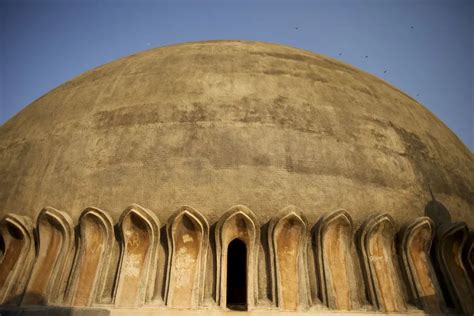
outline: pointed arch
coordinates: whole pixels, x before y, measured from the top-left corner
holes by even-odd
[[[18,305],[20,302],[20,298],[24,291],[35,259],[35,245],[33,231],[33,224],[30,218],[13,214],[7,214],[0,222],[0,231],[1,237],[4,243],[4,251],[3,258],[0,258],[0,305]]]
[[[467,314],[474,314],[474,289],[462,261],[462,252],[468,236],[468,229],[466,224],[461,222],[449,224],[442,224],[437,231],[435,241],[435,257],[445,283],[449,295],[458,311]]]
[[[68,214],[50,207],[42,209],[37,219],[37,223],[38,247],[36,260],[23,298],[22,305],[43,305],[61,303],[64,295],[74,253],[74,232],[72,220]]]
[[[115,305],[121,307],[134,307],[141,306],[153,299],[155,295],[155,281],[157,268],[158,252],[158,248],[160,237],[160,222],[156,215],[150,211],[138,205],[134,204],[126,209],[122,214],[119,220],[121,249],[115,291],[114,290]]]
[[[72,306],[90,306],[94,303],[101,303],[109,275],[109,271],[112,269],[111,265],[112,253],[118,246],[115,239],[113,226],[113,222],[110,216],[103,211],[97,208],[89,207],[82,212],[79,219],[79,226],[78,245],[72,272],[72,276],[68,287],[67,296]]]
[[[228,250],[229,244],[236,239],[240,240],[245,245],[246,253],[246,299],[246,304],[245,308],[250,310],[256,305],[257,297],[257,259],[258,253],[256,243],[259,239],[260,231],[256,217],[252,211],[246,207],[241,205],[237,205],[228,210],[220,219],[217,223],[215,233],[217,260],[216,264],[217,268],[216,293],[216,300],[218,305],[222,307],[227,307],[227,282],[228,272],[227,274]]]
[[[464,248],[463,255],[463,260],[464,266],[470,279],[472,285],[474,285],[474,230],[469,231],[469,236],[467,240],[466,245]]]
[[[168,273],[166,285],[166,304],[171,307],[188,309],[198,307],[203,301],[206,266],[207,251],[209,240],[209,225],[206,219],[200,212],[189,206],[184,206],[169,218],[167,227],[168,245],[170,252],[167,268]]]
[[[408,285],[408,292],[410,301],[416,306],[428,313],[441,313],[444,305],[445,305],[435,272],[431,263],[430,254],[431,245],[434,234],[434,225],[431,219],[427,217],[420,217],[411,222],[408,226],[404,227],[400,232],[399,250],[403,275]]]
[[[273,295],[276,299],[277,306],[283,310],[292,311],[309,307],[309,282],[307,270],[307,260],[306,247],[308,238],[307,229],[308,224],[306,219],[300,210],[293,206],[288,206],[280,211],[270,222],[268,236],[271,258],[272,280],[273,278],[272,287]]]
[[[348,212],[342,209],[325,214],[318,222],[315,227],[314,244],[317,261],[318,282],[319,286],[318,294],[321,301],[327,306],[332,309],[341,310],[351,310],[359,308],[361,304],[359,292],[362,281],[357,277],[359,274],[356,270],[356,261],[354,257],[353,236],[353,224],[352,219]]]
[[[393,219],[387,214],[377,214],[370,217],[360,228],[358,242],[369,301],[378,309],[385,312],[401,312],[406,311],[407,307],[404,298],[401,280],[395,255],[394,242],[395,229]]]

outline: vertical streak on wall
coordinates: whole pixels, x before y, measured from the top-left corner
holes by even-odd
[[[434,223],[427,217],[422,217],[415,220],[407,226],[402,229],[399,234],[400,235],[399,250],[403,274],[408,286],[408,293],[410,301],[418,307],[429,313],[441,313],[445,304],[442,295],[431,261],[429,253],[434,232]]]
[[[368,288],[369,299],[373,305],[383,312],[401,312],[406,311],[407,307],[405,301],[396,258],[395,260],[394,238],[395,230],[393,220],[388,214],[381,214],[370,217],[361,227],[359,238],[359,245],[364,268],[364,274]]]
[[[160,237],[159,226],[159,220],[152,212],[137,205],[133,205],[125,210],[120,219],[121,234],[122,240],[120,261],[116,284],[115,295],[115,305],[121,307],[135,307],[144,305],[147,302],[151,301],[155,294],[155,283],[157,259],[157,249]]]
[[[111,268],[111,256],[114,249],[117,245],[114,237],[113,222],[109,215],[102,211],[96,208],[87,208],[82,213],[79,219],[80,231],[78,238],[78,247],[72,273],[67,295],[68,299],[73,306],[90,306],[94,303],[101,303],[104,295],[104,289],[106,284],[109,271]]]
[[[340,310],[351,310],[360,306],[360,301],[358,287],[360,287],[362,282],[358,278],[358,273],[356,273],[356,263],[353,257],[353,237],[352,220],[349,214],[344,210],[337,210],[323,216],[319,221],[315,227],[315,251],[317,255],[318,264],[317,266],[319,279],[320,297],[321,301],[330,308]]]
[[[290,206],[280,211],[270,222],[269,233],[269,239],[272,257],[272,265],[274,290],[273,291],[276,297],[277,306],[282,310],[293,311],[308,307],[309,303],[309,285],[307,271],[306,248],[307,250],[307,223],[297,208]]]
[[[168,266],[168,275],[166,287],[166,304],[171,307],[192,309],[190,308],[196,308],[201,304],[203,297],[203,293],[205,270],[209,233],[209,227],[206,219],[199,212],[188,206],[182,208],[170,218],[167,228],[168,234],[168,243],[170,251]]]

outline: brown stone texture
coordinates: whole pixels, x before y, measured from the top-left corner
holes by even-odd
[[[315,227],[315,248],[319,281],[319,299],[330,308],[338,310],[350,310],[360,308],[361,303],[360,294],[363,290],[363,283],[357,263],[353,240],[354,237],[352,220],[348,212],[344,210],[338,210],[324,215],[318,222]]]
[[[72,221],[68,214],[49,207],[41,210],[37,220],[38,238],[39,247],[38,247],[36,260],[23,297],[22,305],[49,305],[62,302],[65,290],[67,280],[71,266],[70,266],[73,255],[74,245],[74,234]]]
[[[368,293],[370,303],[382,312],[403,312],[407,310],[405,299],[405,295],[400,273],[397,262],[394,246],[395,240],[394,241],[395,229],[393,220],[388,214],[375,214],[368,219],[361,227],[359,233],[359,241],[360,257],[362,262]]]
[[[204,291],[205,268],[209,235],[209,226],[206,219],[197,211],[188,206],[179,210],[175,215],[171,217],[168,226],[168,241],[170,252],[168,268],[167,295],[166,301],[168,306],[176,308],[189,309],[196,308],[202,303]]]
[[[431,244],[434,234],[434,224],[428,217],[420,217],[412,222],[406,227],[399,232],[400,238],[399,248],[400,260],[404,277],[407,285],[409,299],[412,304],[429,313],[442,313],[446,308],[443,296],[434,270],[431,262],[430,253]]]
[[[441,277],[443,278],[447,293],[450,297],[456,312],[467,314],[474,314],[474,286],[471,282],[462,261],[462,251],[468,237],[468,229],[465,223],[455,222],[457,223],[447,223],[439,227],[436,233],[435,247],[436,261],[441,271]]]
[[[298,275],[298,259],[300,255],[297,251],[300,249],[301,237],[305,232],[296,220],[291,220],[281,226],[281,230],[277,232],[278,236],[276,239],[277,266],[279,267],[279,274],[281,279],[279,282],[282,286],[280,290],[280,299],[281,305],[284,310],[296,310],[298,305],[299,295],[298,286],[300,281]]]
[[[122,215],[120,220],[121,232],[121,251],[119,267],[114,295],[115,301],[115,305],[119,307],[130,307],[141,306],[147,302],[152,301],[155,295],[155,283],[157,259],[157,248],[160,236],[159,231],[160,223],[154,214],[148,210],[138,205],[133,205],[125,210]]]
[[[113,223],[110,217],[104,211],[94,208],[87,208],[81,215],[79,221],[80,229],[80,233],[78,237],[78,247],[76,251],[76,256],[69,284],[67,297],[72,306],[90,306],[94,303],[102,303],[105,296],[111,297],[111,293],[104,293],[105,291],[110,270],[114,270],[111,259],[118,246],[114,234]],[[105,297],[105,302],[110,301]]]
[[[272,220],[270,223],[268,239],[270,243],[271,255],[273,259],[272,272],[274,276],[273,280],[274,288],[273,292],[277,305],[281,310],[292,311],[308,307],[309,303],[308,298],[309,285],[308,281],[306,248],[308,236],[307,233],[307,222],[301,211],[291,205],[280,211]]]
[[[248,41],[216,41],[180,44],[150,50],[129,56],[91,70],[65,83],[38,99],[0,127],[0,215],[7,211],[35,218],[42,207],[49,205],[68,211],[76,222],[84,206],[90,205],[109,210],[115,221],[123,208],[135,201],[155,211],[163,222],[184,203],[201,210],[212,223],[232,205],[245,204],[261,217],[262,222],[269,220],[275,211],[292,204],[306,211],[309,222],[314,223],[323,212],[346,206],[356,224],[373,212],[386,211],[397,221],[422,216],[424,207],[430,198],[429,187],[450,212],[453,219],[474,225],[474,171],[472,154],[448,128],[415,100],[380,79],[334,59],[286,46]]]
[[[22,307],[33,305],[69,306],[79,313],[80,307],[104,307],[116,309],[143,307],[150,312],[159,309],[224,309],[252,310],[279,309],[283,311],[313,311],[327,308],[339,311],[355,311],[410,312],[417,308],[427,313],[454,312],[469,312],[472,302],[472,286],[462,260],[462,249],[469,250],[470,244],[466,245],[467,227],[462,222],[439,227],[435,244],[436,266],[442,270],[436,277],[429,254],[434,225],[428,217],[422,217],[414,220],[400,230],[395,240],[395,224],[388,214],[373,214],[359,229],[357,238],[364,279],[360,274],[354,252],[351,216],[344,209],[324,214],[313,228],[314,244],[309,237],[308,223],[302,211],[291,205],[276,213],[268,224],[261,226],[253,212],[244,206],[234,206],[215,224],[213,238],[209,236],[209,225],[206,218],[197,210],[189,206],[180,207],[160,232],[160,223],[153,212],[137,205],[132,205],[124,211],[118,224],[114,225],[107,213],[91,206],[82,212],[75,234],[77,247],[72,265],[74,238],[73,227],[66,214],[49,207],[40,212],[37,222],[38,240],[36,261],[34,255],[31,220],[11,213],[1,221],[0,292],[4,298],[2,305],[17,305],[23,296]],[[314,249],[318,299],[311,300],[309,290],[311,265],[307,259],[308,249]],[[168,262],[161,282],[157,277],[159,262]],[[266,285],[271,302],[258,295],[257,290]],[[160,234],[167,241],[169,249],[160,255]],[[260,234],[260,226],[267,232],[267,244],[259,244]],[[398,254],[403,273],[401,279],[393,244],[398,246]],[[447,293],[441,293],[437,277],[442,277],[446,285]],[[259,258],[259,245],[265,248],[264,255],[270,258]],[[446,307],[442,298],[448,294],[451,303]],[[207,284],[215,286],[215,292],[205,291]],[[365,289],[369,305],[360,296]],[[115,227],[120,246],[119,250],[113,231]],[[262,278],[260,274],[268,272],[271,276]],[[208,261],[207,253],[210,249],[212,259]]]
[[[470,230],[469,237],[466,242],[463,253],[463,262],[472,284],[474,285],[474,230]]]
[[[32,221],[28,218],[12,214],[8,214],[0,223],[0,235],[3,242],[3,253],[0,259],[0,305],[19,305],[25,288],[25,284],[29,277],[31,272],[35,257],[35,245],[33,233],[33,226]]]

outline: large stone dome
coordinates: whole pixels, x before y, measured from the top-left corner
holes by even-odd
[[[375,212],[387,212],[400,222],[423,215],[433,198],[443,204],[452,218],[474,225],[474,169],[472,154],[446,126],[415,100],[380,79],[334,59],[291,47],[250,41],[217,41],[180,44],[154,49],[126,57],[91,70],[47,93],[0,127],[0,215],[15,213],[35,218],[44,206],[49,205],[71,214],[75,222],[82,210],[91,205],[108,211],[116,220],[127,205],[138,203],[154,211],[163,223],[181,205],[190,205],[201,211],[212,223],[231,206],[241,204],[248,206],[264,222],[283,207],[292,204],[302,209],[312,223],[323,213],[340,208],[346,208],[356,222]]]

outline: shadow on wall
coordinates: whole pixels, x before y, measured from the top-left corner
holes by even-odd
[[[450,224],[452,220],[451,221],[451,216],[449,210],[440,202],[436,200],[433,193],[430,187],[430,191],[432,199],[426,204],[424,212],[425,216],[426,216],[433,220],[435,227],[439,227],[442,224]]]
[[[270,267],[271,265],[271,258],[270,253],[268,247],[262,245],[268,245],[268,234],[269,222],[263,224],[261,228],[260,243],[261,243],[264,254],[265,262],[265,267]],[[269,301],[273,301],[272,294],[272,282],[271,269],[265,269],[267,283],[266,281],[266,297]]]
[[[450,213],[446,206],[441,203],[442,202],[437,201],[430,187],[431,200],[426,204],[424,212],[425,216],[429,217],[434,223],[435,229],[435,233],[441,225],[446,225],[451,223],[452,221]],[[438,280],[447,308],[452,310],[455,306],[452,298],[449,292],[447,284],[442,275],[441,269],[437,261],[435,248],[434,244],[431,248],[430,255],[432,262],[436,275],[440,276]],[[434,238],[433,243],[437,242],[436,238]]]
[[[34,316],[38,315],[53,316],[67,316],[71,315],[92,316],[106,316],[110,315],[110,311],[105,309],[95,308],[78,308],[64,307],[42,306],[18,306],[18,302],[22,301],[22,296],[14,296],[11,300],[4,302],[0,308],[0,316]],[[30,292],[29,297],[34,298],[38,302],[44,302],[45,298],[43,296],[36,294],[31,294]]]

